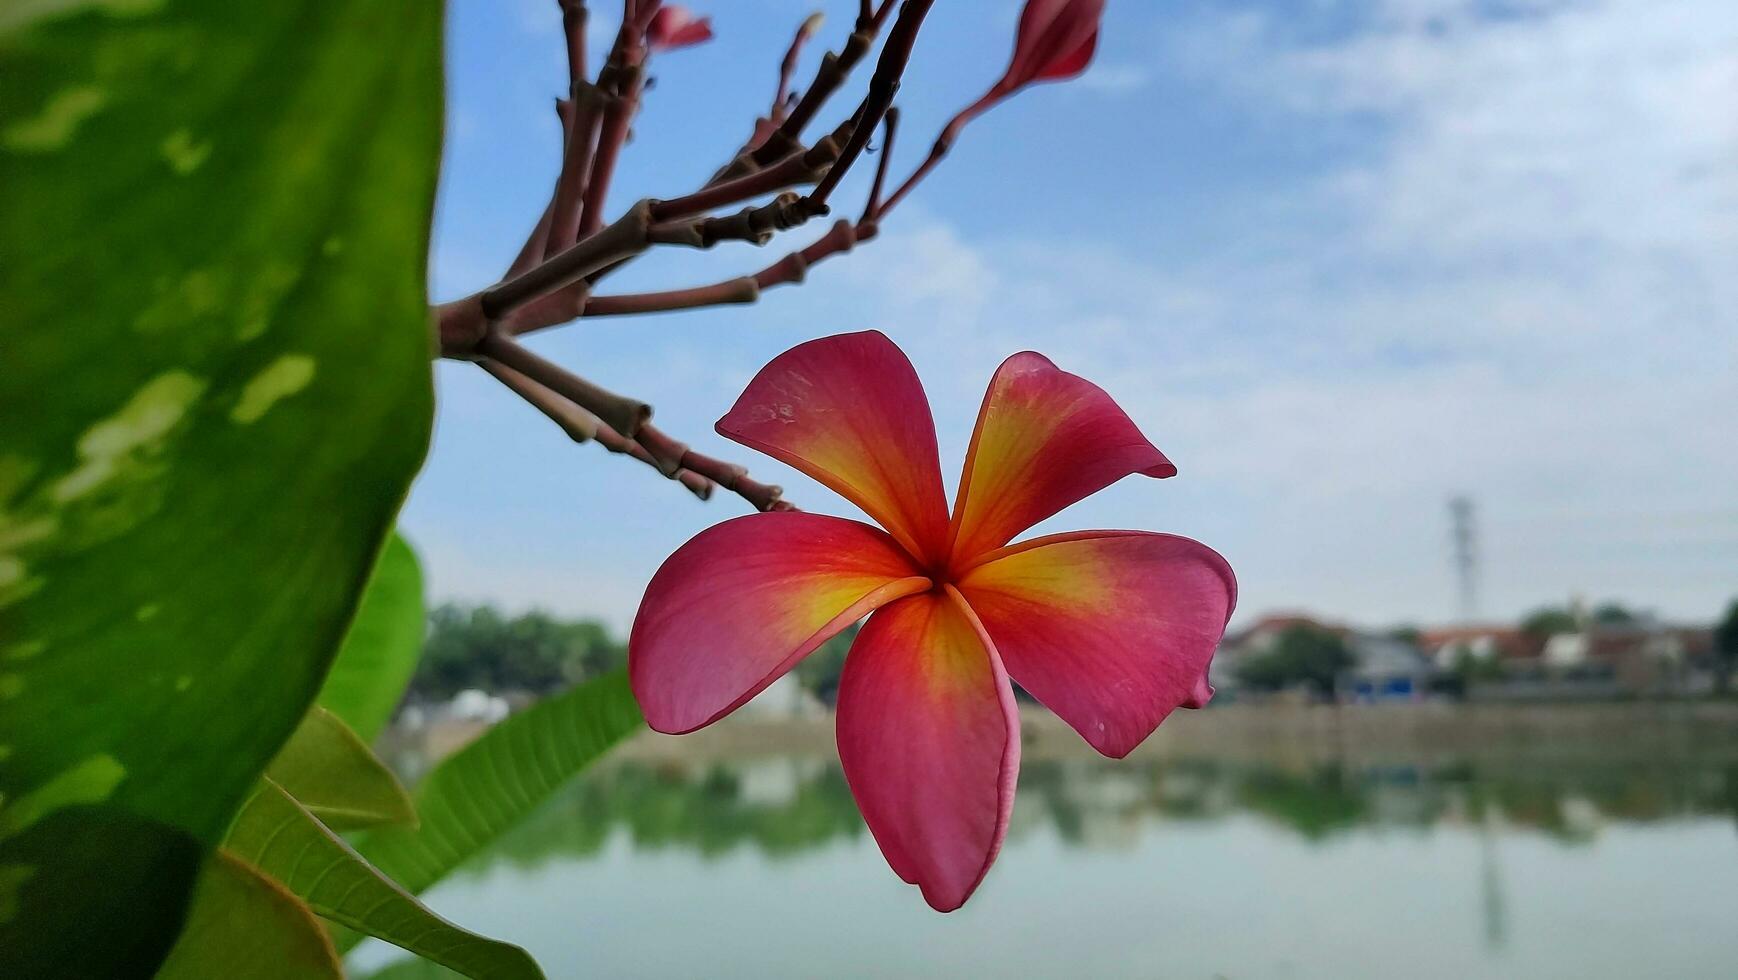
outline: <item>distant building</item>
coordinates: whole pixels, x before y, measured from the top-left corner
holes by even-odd
[[[1483,662],[1494,660],[1506,663],[1528,661],[1538,655],[1538,644],[1521,631],[1512,627],[1493,625],[1470,625],[1423,630],[1417,644],[1438,671],[1453,671],[1464,656]]]
[[[1621,692],[1634,695],[1695,693],[1707,686],[1711,631],[1671,627],[1648,615],[1627,621],[1611,623],[1587,622],[1577,631],[1554,635],[1546,641],[1541,662],[1550,673],[1610,677]]]
[[[1410,700],[1422,697],[1428,691],[1435,669],[1414,644],[1402,639],[1358,630],[1298,613],[1268,614],[1225,640],[1210,666],[1210,681],[1219,692],[1235,691],[1238,686],[1237,668],[1248,659],[1270,653],[1285,632],[1301,627],[1333,634],[1343,639],[1355,662],[1336,681],[1336,692],[1339,699],[1361,701]]]
[[[506,699],[477,689],[467,689],[457,693],[440,713],[443,717],[457,721],[478,722],[491,725],[507,717],[510,712],[510,706]]]
[[[1354,665],[1339,676],[1336,686],[1339,699],[1364,702],[1421,699],[1428,691],[1436,669],[1414,644],[1399,638],[1355,632],[1345,639],[1354,659]]]

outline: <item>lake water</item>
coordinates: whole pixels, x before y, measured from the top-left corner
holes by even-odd
[[[964,910],[939,916],[889,870],[858,817],[837,765],[820,751],[722,762],[618,762],[587,775],[479,859],[426,894],[430,906],[470,928],[526,946],[553,977],[1687,977],[1738,977],[1738,764],[1675,759],[1636,764],[1473,762],[1287,765],[1202,759],[1153,761],[1037,760],[1025,765],[1009,838],[996,867]],[[404,954],[374,943],[351,960],[358,975],[393,963]]]

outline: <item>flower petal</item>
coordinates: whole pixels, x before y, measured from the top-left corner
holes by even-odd
[[[1011,677],[1108,757],[1122,757],[1140,743],[1174,708],[1203,705],[1211,693],[1204,676],[1235,603],[1236,579],[1223,557],[1188,538],[1134,531],[1089,531],[1045,537],[1004,549],[964,574],[958,586],[996,644]]]
[[[940,912],[960,907],[980,883],[999,850],[1011,810],[1019,762],[1019,724],[1011,689],[996,651],[957,592],[949,589],[904,598],[878,611],[863,628],[846,659],[838,699],[837,740],[844,771],[859,808],[890,865],[905,881],[919,885],[927,902]]]
[[[1187,709],[1203,709],[1210,703],[1216,692],[1210,683],[1208,675],[1204,672],[1196,682],[1188,699],[1183,702],[1180,706]]]
[[[730,412],[716,424],[718,433],[794,466],[857,504],[923,562],[938,559],[945,544],[947,521],[933,422],[923,389],[906,355],[882,333],[869,331],[829,337],[799,345],[774,359],[756,375]]]
[[[929,579],[918,577],[905,555],[884,532],[858,522],[801,512],[773,512],[736,518],[703,531],[675,552],[654,575],[637,613],[629,641],[630,683],[650,727],[675,735],[705,726],[749,700],[826,640],[883,603],[930,587]]]
[[[1025,351],[1008,358],[997,370],[987,391],[967,457],[953,519],[955,566],[1010,541],[1016,534],[1133,472],[1160,478],[1176,475],[1176,468],[1139,431],[1108,394],[1087,380],[1061,370],[1042,355]]]

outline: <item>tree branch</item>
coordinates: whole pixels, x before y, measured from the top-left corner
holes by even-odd
[[[589,274],[649,247],[650,203],[643,200],[607,228],[595,233],[518,276],[491,287],[480,294],[481,311],[490,322],[497,322],[528,302],[583,278]]]
[[[809,195],[810,200],[822,206],[863,150],[881,119],[891,106],[903,73],[909,62],[919,30],[935,0],[904,0],[871,79],[868,92],[855,118],[855,126],[837,161]]]
[[[573,83],[566,120],[564,149],[561,168],[552,205],[552,218],[547,228],[542,257],[553,255],[576,243],[585,211],[587,189],[590,184],[600,120],[606,98],[596,86],[581,77]]]
[[[601,424],[597,418],[543,385],[504,365],[490,360],[480,360],[475,362],[485,371],[556,424],[575,443],[585,443],[596,438]]]
[[[685,469],[699,474],[736,493],[760,511],[789,508],[778,508],[783,491],[779,486],[760,483],[748,477],[746,468],[739,465],[727,463],[693,451],[687,445],[670,438],[655,427],[648,425],[641,429],[637,439],[658,463],[660,470],[668,474],[678,473]]]
[[[743,276],[704,286],[664,291],[590,297],[582,311],[576,314],[588,317],[652,313],[713,306],[752,304],[760,298],[760,288],[753,276]]]
[[[873,224],[879,217],[882,212],[881,200],[893,151],[899,116],[897,106],[890,106],[885,113],[884,122],[884,139],[871,189],[858,225]]]
[[[612,453],[625,454],[661,471],[660,464],[643,446],[622,436],[592,415],[554,392],[512,369],[493,361],[482,360],[477,362],[480,367],[552,421],[576,443],[596,442]],[[690,470],[680,469],[674,478],[701,500],[709,499],[715,487],[713,481]]]
[[[792,252],[754,274],[683,289],[590,298],[581,310],[574,311],[571,316],[591,317],[663,312],[757,302],[763,290],[776,286],[801,283],[810,267],[832,256],[848,252],[857,244],[874,238],[879,230],[874,221],[855,223],[841,219],[820,239],[806,247]],[[549,327],[563,319],[522,328],[522,332]]]
[[[586,64],[586,37],[588,18],[588,11],[584,0],[560,0],[563,16],[563,29],[569,70],[570,88],[587,77]]]
[[[512,369],[593,414],[604,424],[631,439],[652,414],[652,408],[645,403],[613,393],[568,371],[564,368],[533,353],[498,331],[492,331],[476,347],[476,354]]]

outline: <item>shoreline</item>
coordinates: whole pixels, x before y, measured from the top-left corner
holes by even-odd
[[[1738,764],[1738,701],[1695,701],[1531,705],[1430,703],[1355,705],[1236,704],[1196,711],[1177,711],[1128,758],[1137,762],[1208,758],[1301,765],[1329,762],[1361,764],[1450,762],[1465,759],[1633,764],[1689,761]],[[833,714],[778,718],[743,713],[682,737],[645,732],[612,749],[608,758],[657,763],[690,763],[784,756],[834,755]],[[1025,759],[1102,759],[1073,730],[1040,706],[1021,705],[1022,754]],[[387,737],[395,746],[439,758],[462,747],[486,729],[482,723],[446,721],[416,733],[395,729]]]

